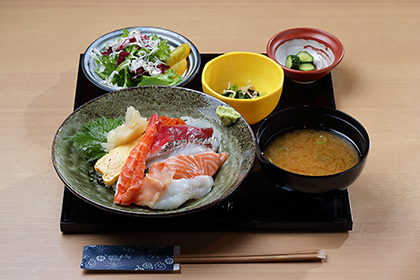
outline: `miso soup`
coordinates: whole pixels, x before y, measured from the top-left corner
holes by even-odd
[[[329,131],[312,129],[300,129],[277,135],[271,139],[265,149],[264,154],[266,158],[279,167],[288,171],[304,175],[317,176],[329,175],[342,172],[356,165],[360,161],[358,152],[351,142],[338,134]]]

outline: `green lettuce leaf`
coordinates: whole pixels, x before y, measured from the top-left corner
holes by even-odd
[[[158,48],[158,50],[152,54],[153,59],[156,57],[161,61],[165,62],[170,56],[170,51],[171,53],[170,47],[167,41],[168,40],[162,40],[159,45]],[[154,35],[152,37],[153,40],[156,40],[161,39],[158,36]],[[154,61],[156,61],[155,59]]]
[[[124,28],[123,29],[123,35],[121,37],[123,38],[128,37],[128,36],[130,32],[130,31]]]
[[[177,74],[173,70],[169,70],[163,74],[154,76],[143,76],[141,80],[138,84],[138,86],[153,85],[164,85],[173,86],[178,83],[182,80],[181,76]]]

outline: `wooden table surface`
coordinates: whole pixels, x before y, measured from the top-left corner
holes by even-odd
[[[171,279],[420,279],[420,188],[419,184],[420,148],[420,58],[418,51],[420,44],[420,3],[414,0],[364,1],[298,1],[251,0],[235,1],[226,0],[202,1],[118,1],[98,0],[45,1],[2,0],[0,12],[0,92],[1,154],[0,169],[2,175],[0,213],[0,279],[11,279]],[[62,234],[59,227],[63,191],[64,187],[53,168],[51,160],[51,145],[56,130],[73,109],[79,57],[93,40],[108,31],[131,26],[156,26],[173,30],[188,37],[202,53],[220,53],[232,51],[265,52],[268,40],[279,31],[295,27],[316,27],[332,33],[342,41],[346,51],[343,61],[332,73],[337,108],[357,118],[368,130],[371,140],[371,151],[364,172],[349,190],[354,223],[350,232],[267,231],[157,232],[135,232],[80,234]],[[156,245],[161,244],[179,244],[185,253],[216,254],[235,254],[268,253],[319,248],[327,252],[326,262],[241,264],[184,264],[176,274],[86,273],[80,267],[83,246],[93,244],[119,244]]]

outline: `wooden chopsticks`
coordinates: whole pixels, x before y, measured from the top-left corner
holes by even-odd
[[[222,255],[218,256],[206,255],[175,255],[174,260],[177,263],[237,263],[280,262],[312,261],[321,261],[327,258],[324,250],[317,249],[315,250],[311,250],[294,252],[278,254],[258,255]]]

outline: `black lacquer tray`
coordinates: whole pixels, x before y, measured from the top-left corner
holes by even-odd
[[[111,231],[211,231],[224,230],[228,231],[259,230],[302,230],[327,231],[347,231],[352,229],[353,223],[348,190],[336,190],[323,194],[307,194],[285,190],[274,185],[266,179],[256,160],[255,164],[251,172],[235,193],[222,202],[202,211],[171,218],[142,218],[111,213],[91,205],[77,197],[65,188],[63,198],[60,228],[63,233],[85,233]],[[331,73],[324,78],[312,84],[298,84],[285,77],[283,92],[279,104],[275,110],[298,105],[317,105],[335,108],[335,104]],[[105,93],[104,91],[96,87],[87,80],[79,66],[74,108],[76,109],[84,103]],[[201,54],[202,62],[200,71],[194,79],[184,87],[202,91],[201,80],[201,72],[204,64],[219,54]],[[251,127],[255,132],[260,124],[256,124]]]

